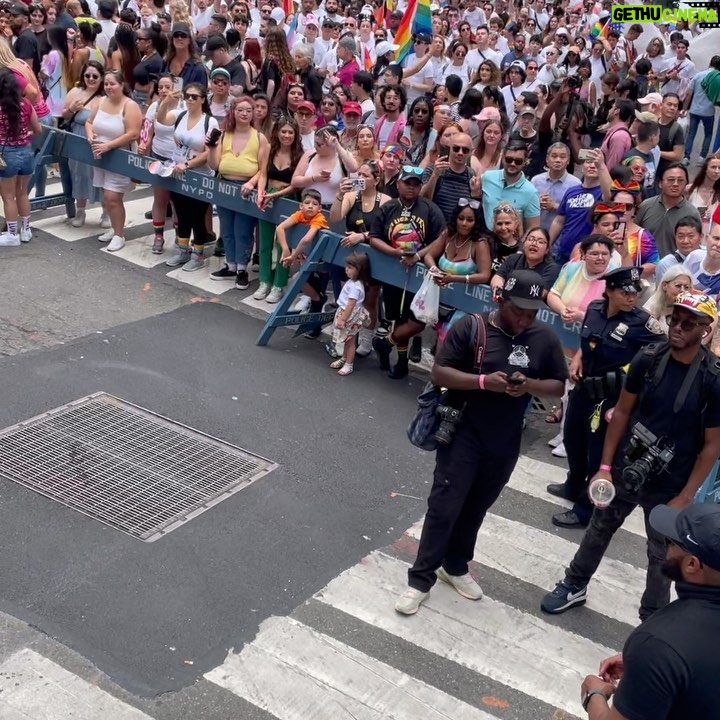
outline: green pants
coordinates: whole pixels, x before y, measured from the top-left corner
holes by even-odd
[[[281,250],[279,245],[275,243],[275,235],[276,225],[272,223],[260,220],[258,228],[259,276],[260,283],[267,283],[279,288],[283,289],[287,286],[290,269],[285,267],[281,263]],[[272,261],[273,253],[273,248],[275,248],[275,268],[273,273]]]

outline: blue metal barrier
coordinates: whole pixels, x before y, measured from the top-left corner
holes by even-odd
[[[265,209],[258,208],[255,201],[241,197],[238,184],[190,171],[179,178],[163,178],[148,172],[148,165],[153,159],[124,150],[117,149],[96,160],[86,139],[57,129],[49,129],[46,143],[53,156],[71,157],[76,160],[133,178],[137,181],[161,186],[178,193],[199,198],[219,206],[242,211],[250,216],[277,224],[298,209],[298,203],[282,198],[273,202]],[[326,231],[319,234],[303,266],[288,287],[287,291],[268,319],[257,341],[259,345],[266,345],[277,327],[292,325],[298,326],[298,334],[318,324],[332,321],[333,313],[299,314],[289,312],[292,303],[311,272],[321,269],[323,263],[344,266],[344,258],[354,250],[340,246],[341,235]],[[426,269],[422,262],[407,270],[396,259],[364,245],[358,245],[354,249],[369,254],[372,277],[384,283],[406,288],[410,292],[417,292],[422,282]],[[468,312],[486,312],[496,307],[492,300],[491,287],[484,285],[467,285],[458,283],[441,290],[441,303]],[[570,349],[578,348],[581,322],[566,323],[547,307],[538,312],[538,319],[553,327],[564,347]],[[296,242],[301,233],[291,233],[287,236],[290,243]]]

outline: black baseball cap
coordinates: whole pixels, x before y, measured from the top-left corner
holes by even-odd
[[[643,289],[640,281],[641,275],[640,268],[626,266],[609,271],[602,277],[604,278],[608,289],[621,289],[627,292],[633,292],[638,293]]]
[[[690,505],[681,511],[663,504],[652,509],[649,519],[650,525],[658,532],[713,569],[720,572],[720,506],[713,503],[700,503]]]
[[[177,22],[172,25],[171,34],[179,33],[183,33],[191,37],[192,37],[191,27],[185,22]]]
[[[222,36],[218,35],[213,35],[207,39],[205,46],[205,54],[207,55],[217,50],[228,50],[229,46],[226,39]]]
[[[536,272],[529,270],[515,270],[510,274],[505,283],[502,295],[504,299],[508,300],[521,309],[534,310],[542,308],[545,304],[543,298],[544,286],[541,276]]]

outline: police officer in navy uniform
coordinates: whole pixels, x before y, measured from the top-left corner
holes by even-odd
[[[625,367],[643,346],[665,338],[659,323],[644,310],[634,306],[642,286],[640,282],[640,267],[621,267],[605,274],[606,288],[603,299],[589,303],[583,322],[580,349],[573,359],[570,368],[570,377],[576,384],[569,397],[563,439],[567,455],[569,470],[565,483],[548,484],[547,490],[550,494],[575,501],[571,510],[556,514],[551,518],[554,525],[567,528],[585,527],[589,523],[593,507],[587,494],[588,478],[593,476],[599,467],[607,424],[606,414],[615,404],[620,393]]]

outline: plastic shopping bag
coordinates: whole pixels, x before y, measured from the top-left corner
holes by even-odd
[[[439,317],[440,289],[438,285],[434,282],[431,274],[427,272],[420,288],[413,300],[410,307],[411,311],[418,321],[430,325],[437,324]]]

